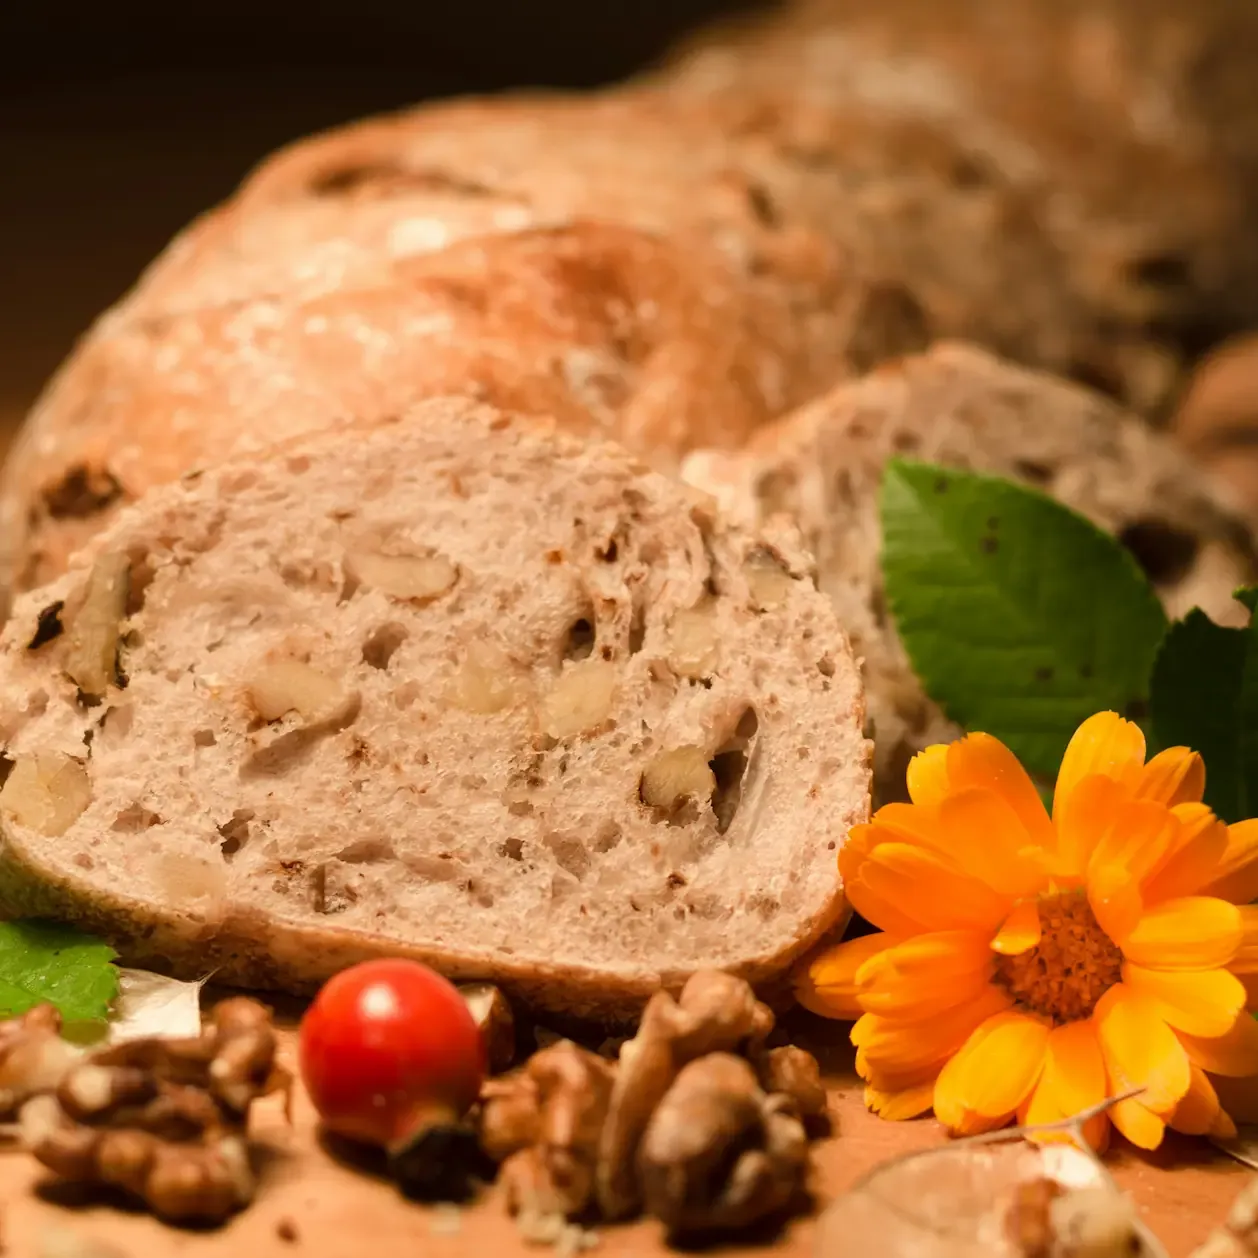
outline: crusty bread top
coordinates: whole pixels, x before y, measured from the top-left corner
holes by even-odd
[[[19,599],[0,643],[0,723],[11,771],[0,798],[6,828],[0,908],[22,907],[22,871],[64,917],[104,927],[129,950],[190,970],[214,961],[243,980],[309,985],[352,956],[391,951],[427,958],[454,975],[500,979],[540,1001],[581,1008],[630,1003],[704,965],[769,980],[840,917],[835,849],[867,811],[869,772],[859,675],[842,632],[790,530],[767,537],[725,526],[695,494],[606,443],[589,444],[463,401],[435,400],[396,423],[316,438],[155,491],[124,513],[58,583]],[[119,556],[130,565],[133,613],[122,628],[123,689],[100,682],[101,576]],[[49,823],[46,788],[70,811]]]
[[[764,20],[701,33],[671,58],[662,76],[674,86],[748,104],[762,96],[783,102],[778,125],[786,136],[802,127],[817,132],[818,113],[856,119],[914,119],[951,135],[955,151],[970,158],[956,175],[974,192],[1007,180],[1031,199],[1034,216],[1059,254],[1063,273],[1093,321],[1093,358],[1077,363],[1078,374],[1101,379],[1137,407],[1166,402],[1172,377],[1139,351],[1141,342],[1197,350],[1203,338],[1258,319],[1258,241],[1254,213],[1258,190],[1258,95],[1252,88],[1252,61],[1258,50],[1258,8],[1228,0],[1025,0],[893,1],[872,6],[860,0],[794,0]],[[829,143],[840,154],[847,144],[842,128],[830,127]],[[1016,303],[1020,289],[1016,274],[1006,273],[1009,301]]]
[[[751,524],[785,511],[796,518],[818,563],[820,587],[831,597],[864,665],[872,730],[876,745],[876,787],[880,799],[899,797],[908,756],[930,742],[949,740],[959,732],[923,694],[888,618],[879,571],[878,485],[888,459],[898,455],[1006,476],[1042,488],[1114,533],[1129,546],[1174,614],[1199,604],[1224,621],[1241,613],[1230,592],[1258,574],[1258,543],[1224,492],[1170,440],[1089,390],[1012,365],[970,345],[944,344],[838,388],[777,424],[761,429],[742,452],[697,452],[684,465],[683,474]]]

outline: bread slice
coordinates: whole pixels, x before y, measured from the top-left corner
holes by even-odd
[[[750,527],[780,512],[794,516],[818,562],[820,588],[830,596],[864,663],[871,734],[876,743],[875,794],[879,801],[903,797],[906,762],[919,748],[956,737],[959,731],[923,693],[886,612],[879,565],[878,485],[888,459],[898,455],[1001,475],[1042,488],[1126,542],[1175,615],[1199,604],[1220,620],[1240,612],[1230,593],[1258,572],[1254,536],[1221,489],[1171,441],[1089,390],[1009,364],[986,352],[963,344],[945,344],[838,389],[775,425],[761,429],[742,453],[699,452],[685,462],[683,475],[715,496]]]
[[[425,959],[456,979],[493,979],[533,1004],[592,1015],[621,1014],[701,967],[718,966],[773,988],[773,980],[844,914],[834,852],[869,809],[869,764],[860,681],[847,641],[791,530],[762,535],[723,524],[700,494],[637,463],[625,451],[458,399],[428,402],[395,424],[317,437],[159,489],[122,514],[58,582],[20,599],[0,641],[0,717],[7,777],[1,793],[0,911],[54,915],[106,934],[130,961],[255,986],[305,990],[356,959],[389,953]]]

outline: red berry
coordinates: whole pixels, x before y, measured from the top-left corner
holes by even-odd
[[[300,1065],[303,1081],[326,1128],[335,1134],[388,1149],[408,1144],[432,1127],[456,1123],[476,1101],[486,1070],[483,1037],[457,988],[424,965],[399,958],[362,963],[339,973],[324,985],[302,1020],[300,1031]]]

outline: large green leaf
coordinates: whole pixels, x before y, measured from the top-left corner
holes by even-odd
[[[1189,746],[1203,755],[1207,770],[1206,801],[1220,817],[1230,822],[1258,815],[1258,617],[1252,616],[1248,628],[1223,627],[1210,620],[1200,609],[1195,609],[1170,629],[1157,658],[1151,680],[1153,737],[1157,747]],[[1258,588],[1238,591],[1236,597],[1252,612],[1258,599]]]
[[[18,1015],[41,1003],[50,1002],[60,1010],[66,1023],[82,1024],[104,1021],[118,992],[118,970],[112,963],[116,954],[107,944],[68,927],[42,922],[0,922],[0,1018]]]
[[[1142,722],[1147,717],[1149,673],[1168,624],[1157,596],[1134,560],[1115,539],[1055,500],[1009,481],[898,459],[889,464],[882,483],[883,572],[889,607],[913,665],[928,693],[962,726],[1004,739],[1031,771],[1051,781],[1073,729],[1096,711],[1114,710]]]

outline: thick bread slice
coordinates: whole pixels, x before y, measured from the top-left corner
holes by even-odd
[[[871,733],[876,743],[876,798],[881,801],[903,797],[906,760],[924,746],[956,737],[959,731],[922,692],[887,614],[880,576],[877,489],[888,458],[898,455],[1003,475],[1043,488],[1125,541],[1176,615],[1198,604],[1221,620],[1240,611],[1230,593],[1257,572],[1255,538],[1222,490],[1173,443],[1096,394],[1045,375],[1017,368],[983,351],[960,344],[945,344],[845,386],[757,434],[743,453],[697,452],[683,466],[686,478],[717,496],[729,513],[743,515],[749,527],[780,512],[794,516],[818,562],[820,587],[831,597],[864,665]]]
[[[492,978],[532,1002],[581,1014],[621,1014],[700,967],[720,966],[768,986],[844,913],[834,852],[868,809],[869,757],[859,676],[846,640],[790,529],[762,537],[720,522],[705,499],[609,444],[589,443],[463,400],[436,400],[395,424],[318,437],[157,490],[124,513],[57,583],[20,599],[0,641],[0,720],[9,772],[1,794],[0,909],[51,914],[105,932],[130,960],[247,984],[304,990],[353,960],[383,953],[422,957],[457,979]],[[129,566],[131,616],[117,629],[122,573]],[[109,680],[116,648],[126,688]]]

